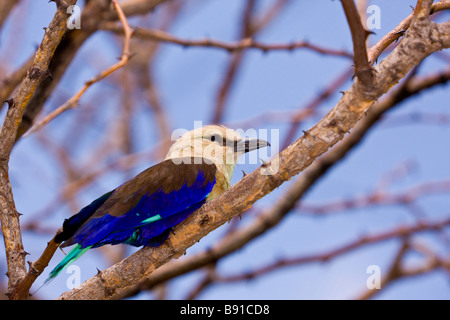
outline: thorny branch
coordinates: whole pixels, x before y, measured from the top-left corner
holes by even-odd
[[[201,238],[233,217],[250,208],[253,203],[310,165],[312,161],[322,154],[344,137],[345,133],[353,127],[382,94],[386,92],[426,57],[433,52],[450,46],[450,38],[447,31],[450,27],[448,23],[437,25],[426,19],[413,19],[409,31],[398,47],[376,67],[374,82],[368,87],[362,82],[356,81],[339,102],[328,114],[296,141],[260,169],[246,176],[228,191],[213,201],[205,205],[183,223],[176,227],[175,234],[158,249],[144,248],[117,264],[88,280],[78,288],[61,295],[59,299],[107,299],[123,292],[126,287],[149,275],[156,269],[170,260],[183,254],[187,248],[194,244]],[[274,170],[272,175],[261,174],[267,170]],[[416,50],[420,46],[421,50]]]
[[[8,110],[0,132],[0,205],[1,207],[0,216],[4,241],[6,250],[6,257],[8,269],[9,287],[9,293],[26,274],[25,259],[26,253],[23,246],[19,218],[19,214],[16,209],[9,179],[9,158],[14,144],[17,131],[27,104],[40,82],[49,76],[48,71],[48,67],[54,53],[66,30],[66,22],[68,15],[66,10],[67,6],[75,4],[77,0],[67,0],[63,5],[57,1],[57,10],[50,24],[46,30],[44,37],[35,55],[34,60],[13,96],[8,102]]]
[[[368,57],[370,64],[374,64],[382,53],[388,48],[388,46],[402,37],[408,29],[414,16],[414,13],[412,13],[392,30],[382,37],[382,39],[369,49],[368,53]],[[450,0],[435,2],[431,7],[430,14],[431,15],[437,12],[450,9]]]
[[[367,52],[366,43],[367,36],[370,34],[364,27],[362,23],[361,18],[353,0],[341,0],[341,1],[351,32],[353,44],[354,57],[355,69],[355,74],[360,80],[366,84],[372,83],[373,78],[373,71],[369,63]]]
[[[419,1],[414,12],[367,52],[367,59],[370,66],[389,45],[401,37],[406,36],[399,44],[403,49],[390,54],[377,68],[373,86],[367,86],[358,78],[331,113],[323,119],[300,139],[289,145],[294,139],[302,121],[315,113],[317,106],[333,94],[350,75],[346,72],[309,103],[310,108],[297,110],[289,121],[292,125],[291,132],[285,140],[287,149],[276,159],[246,177],[228,193],[196,214],[178,228],[172,239],[158,251],[145,249],[96,276],[83,285],[82,289],[64,294],[61,298],[91,298],[102,299],[123,297],[154,286],[179,275],[208,265],[208,271],[199,286],[190,291],[189,297],[195,297],[205,288],[218,281],[238,281],[241,276],[257,276],[263,268],[268,271],[277,269],[276,263],[255,270],[252,274],[221,277],[215,269],[216,262],[222,257],[251,241],[278,223],[294,208],[305,191],[361,140],[381,115],[402,101],[428,88],[448,81],[448,72],[434,74],[426,79],[411,75],[399,87],[390,91],[386,99],[369,107],[380,96],[430,53],[450,46],[448,22],[437,25],[421,18],[438,11],[450,9],[450,1],[441,1],[434,4],[430,1]],[[77,51],[87,39],[99,29],[104,29],[125,35],[127,30],[112,21],[125,19],[108,7],[110,0],[97,0],[86,3],[82,17],[83,27],[80,32],[67,32],[50,65],[53,82],[46,78],[40,80],[23,116],[17,138],[26,131],[61,78]],[[246,7],[242,20],[241,40],[230,42],[210,39],[190,40],[175,37],[159,28],[137,28],[132,37],[162,43],[171,43],[187,47],[191,46],[216,48],[224,50],[235,56],[247,48],[265,51],[309,48],[316,52],[353,58],[347,51],[320,47],[303,40],[285,44],[259,42],[251,35],[266,26],[289,1],[279,0],[258,19],[251,4]],[[183,254],[185,250],[203,236],[229,219],[228,211],[236,216],[273,189],[296,174],[343,137],[351,127],[353,132],[309,166],[275,206],[259,213],[253,223],[245,228],[237,228],[238,222],[222,241],[207,252],[171,262],[155,270],[159,266],[172,258]],[[103,146],[92,154],[86,171],[67,159],[69,148],[54,149],[56,156],[68,178],[69,183],[57,197],[57,203],[52,204],[53,208],[73,199],[80,190],[93,183],[111,168],[127,171],[139,160],[153,158],[157,152],[131,153],[102,167],[95,166],[98,158],[107,157],[114,141],[106,133]],[[12,288],[10,280],[10,299],[27,298],[30,286],[43,271],[57,246],[51,240],[42,256],[30,265],[26,273],[23,246],[10,252],[17,253],[24,259],[16,261],[23,272]],[[1,87],[0,94],[6,100],[31,68],[34,58],[30,60],[10,75]],[[120,2],[125,16],[144,14],[165,1],[129,0]],[[264,170],[270,170],[275,164],[281,168],[281,173],[267,180],[258,173]],[[88,108],[82,108],[89,113],[77,115],[79,124],[75,129],[86,128],[90,114]],[[423,271],[444,265],[445,261],[430,258],[430,268],[424,266]],[[54,146],[44,139],[40,139],[42,146],[51,151]],[[406,64],[400,51],[409,52],[411,60]],[[36,223],[42,215],[38,215],[29,224],[30,229],[36,228]],[[66,141],[76,144],[80,141],[76,134]],[[353,243],[355,248],[371,236],[367,236]],[[356,122],[368,107],[367,115],[354,127]],[[232,89],[229,84],[225,90],[225,99]],[[421,231],[414,226],[410,228],[411,234]],[[76,96],[82,91],[74,106],[89,86],[79,91]],[[41,211],[46,215],[53,210],[49,207]],[[102,77],[106,81],[115,82],[114,77]],[[67,1],[57,1],[59,10]],[[392,233],[392,237],[401,236],[402,232]],[[403,275],[414,273],[420,270],[410,270]],[[10,229],[20,231],[17,218],[17,226]],[[347,252],[337,249],[336,255]],[[320,261],[326,254],[316,256]],[[127,81],[127,87],[132,88],[133,84]],[[4,19],[0,13],[0,27]],[[148,259],[154,259],[155,263],[149,264]],[[283,266],[287,260],[282,260],[279,266]],[[416,226],[433,225],[432,222]],[[300,262],[309,257],[299,257]],[[399,277],[391,277],[389,281],[393,281]],[[10,109],[12,104],[15,100],[9,100]],[[397,256],[403,257],[405,250]],[[200,231],[197,225],[206,229]],[[395,262],[392,269],[398,269]],[[297,157],[306,152],[307,156]],[[231,75],[231,84],[235,76]],[[153,61],[153,54],[148,59]],[[408,250],[413,247],[408,243]]]
[[[410,76],[401,86],[392,92],[382,101],[373,106],[353,130],[351,134],[347,136],[338,144],[307,168],[300,177],[296,179],[290,187],[272,208],[263,210],[250,226],[240,229],[224,238],[220,243],[206,251],[178,261],[173,261],[159,268],[146,279],[125,291],[121,297],[135,294],[141,290],[149,289],[177,276],[216,262],[221,258],[237,250],[278,224],[291,210],[295,209],[307,190],[333,166],[343,159],[365,136],[369,131],[386,112],[394,107],[400,102],[431,87],[431,78],[438,84],[442,83],[441,75],[437,74],[420,80]],[[400,198],[404,202],[405,196],[411,200],[422,195],[444,191],[448,185],[444,183],[422,185],[405,192]],[[388,233],[389,237],[397,235],[402,236],[405,229],[399,227],[398,232]],[[385,236],[376,238],[380,241],[384,240]],[[411,232],[416,230],[414,226]],[[444,222],[443,227],[448,223]],[[340,250],[341,253],[347,250]],[[450,81],[449,76],[446,81]]]
[[[134,37],[159,42],[176,44],[187,48],[192,47],[200,47],[221,49],[231,53],[248,49],[257,49],[263,52],[286,50],[290,51],[302,48],[309,49],[320,54],[340,56],[348,58],[353,58],[352,54],[344,50],[338,50],[313,44],[307,41],[296,41],[289,43],[268,44],[257,41],[252,38],[245,38],[239,41],[233,42],[228,42],[212,39],[192,40],[184,39],[174,36],[167,32],[156,29],[146,29],[137,27],[135,30]],[[106,22],[100,25],[101,29],[110,31],[119,34],[123,34],[123,29],[122,29],[114,23]]]
[[[35,125],[28,131],[26,135],[31,134],[40,129],[59,115],[66,111],[77,107],[79,100],[89,87],[105,78],[117,70],[123,67],[129,60],[131,56],[130,47],[130,42],[133,31],[129,25],[125,15],[122,10],[118,0],[112,0],[114,7],[116,10],[123,27],[125,37],[124,38],[124,42],[123,49],[120,61],[98,74],[93,78],[87,81],[81,89],[65,103],[56,109]]]
[[[365,246],[386,241],[395,238],[404,238],[416,234],[424,232],[439,232],[444,228],[450,225],[450,219],[445,220],[432,223],[428,223],[410,226],[400,226],[382,233],[366,235],[361,238],[342,245],[323,253],[308,255],[304,255],[297,257],[281,259],[275,262],[241,274],[222,276],[216,274],[210,279],[210,283],[215,282],[234,282],[250,280],[260,276],[283,268],[318,262],[327,262],[336,257],[341,256],[347,253]],[[386,285],[388,276],[382,283],[382,287]],[[441,263],[442,267],[446,263]],[[372,290],[368,292],[376,292]],[[361,299],[366,299],[366,296]],[[450,263],[450,260],[446,264]]]

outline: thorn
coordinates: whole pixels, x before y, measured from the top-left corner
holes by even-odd
[[[262,164],[261,166],[263,167],[267,167],[270,166],[270,161],[266,161],[260,158],[260,160]]]
[[[101,274],[102,272],[99,268],[95,268],[97,269],[97,275]]]
[[[3,103],[8,103],[8,108],[12,108],[14,104],[14,99],[12,98],[9,99],[5,100],[4,99]]]
[[[29,253],[24,250],[22,250],[19,254],[23,256],[30,255],[30,253]]]
[[[376,35],[376,33],[374,31],[365,29],[364,30],[366,38],[370,35]]]
[[[404,30],[402,30],[394,34],[399,36],[398,37],[397,39],[395,39],[395,42],[398,42],[401,37],[403,37],[406,31]]]
[[[307,131],[303,130],[302,131],[305,136],[307,136],[309,133]]]
[[[49,69],[47,69],[46,74],[48,78],[52,81],[53,81],[53,77]]]
[[[31,79],[37,79],[42,75],[42,71],[38,68],[34,67],[29,71],[28,76],[28,78]]]
[[[339,93],[342,93],[340,94],[345,95],[345,91],[339,91]]]
[[[243,174],[243,178],[244,177],[247,175],[245,171],[243,170],[241,170]]]

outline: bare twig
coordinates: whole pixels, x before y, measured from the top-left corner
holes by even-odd
[[[1,102],[0,111],[5,103],[10,96],[26,75],[28,70],[32,64],[34,59],[33,58],[28,59],[25,63],[16,70],[4,78],[3,78],[1,82],[0,93],[0,104]]]
[[[267,10],[263,17],[256,22],[254,11],[255,11],[255,0],[248,0],[244,8],[241,25],[240,38],[247,42],[254,37],[275,18],[278,14],[289,1],[285,0],[279,0]],[[230,58],[222,81],[217,92],[216,101],[213,112],[212,123],[220,123],[222,120],[227,100],[231,91],[244,57],[244,51],[236,51]]]
[[[216,102],[213,111],[212,123],[221,123],[227,99],[242,61],[244,56],[242,51],[239,51],[230,56],[224,75],[216,95]],[[256,0],[248,0],[244,8],[241,24],[240,37],[244,39],[248,38],[254,35],[256,31],[251,27],[252,14],[255,8]]]
[[[403,192],[393,193],[389,193],[385,190],[381,190],[368,194],[359,196],[351,199],[336,201],[321,205],[310,205],[303,203],[298,207],[302,214],[308,213],[319,214],[327,214],[339,211],[371,206],[372,205],[407,205],[421,197],[432,194],[447,193],[450,191],[450,180],[428,182],[409,188]]]
[[[384,290],[390,285],[396,281],[403,278],[417,276],[438,269],[443,269],[448,272],[450,269],[450,259],[441,258],[427,247],[412,243],[410,243],[410,239],[406,237],[394,257],[390,267],[385,276],[381,280],[380,287]],[[405,255],[412,250],[417,251],[424,254],[425,258],[423,260],[424,262],[419,266],[413,268],[405,266]],[[356,299],[363,300],[371,299],[381,291],[381,290],[366,289],[363,293],[359,295]]]
[[[370,66],[367,54],[366,41],[367,38],[370,33],[364,27],[357,9],[353,0],[341,0],[341,1],[351,32],[353,44],[354,57],[355,69],[355,75],[362,81],[366,84],[372,83],[373,78],[373,71],[371,66]]]
[[[387,98],[372,107],[367,114],[345,139],[311,165],[289,188],[272,208],[263,211],[250,226],[239,230],[205,252],[186,258],[181,261],[174,261],[158,269],[146,280],[132,288],[127,294],[132,294],[141,289],[151,288],[155,285],[214,262],[230,253],[238,249],[279,223],[295,206],[309,188],[335,164],[345,157],[350,150],[363,139],[369,130],[380,119],[382,114],[389,110],[405,99],[414,95],[430,87],[429,79],[424,79],[421,83],[413,78],[409,78],[402,86],[391,92]],[[438,76],[433,75],[436,84],[441,83]],[[409,83],[414,83],[413,88]]]
[[[150,275],[153,271],[173,258],[177,258],[200,239],[232,218],[248,209],[258,200],[306,168],[317,158],[338,142],[357,123],[380,96],[386,92],[427,56],[450,45],[450,37],[446,33],[448,26],[444,24],[437,25],[425,20],[417,20],[411,26],[409,36],[385,59],[376,68],[375,79],[370,88],[360,81],[356,81],[332,110],[303,136],[258,170],[247,175],[229,190],[214,200],[206,204],[194,213],[185,221],[176,227],[172,236],[158,248],[144,248],[117,264],[86,281],[78,288],[63,294],[59,299],[107,299],[121,293],[127,287]],[[436,37],[425,36],[433,32]],[[417,50],[419,43],[421,50]]]
[[[434,0],[418,0],[417,3],[417,4],[414,10],[414,17],[415,19],[428,18],[428,17],[430,14],[432,6]]]
[[[219,282],[232,282],[248,280],[279,269],[285,267],[302,265],[307,263],[322,262],[326,262],[367,245],[383,242],[395,238],[402,238],[424,232],[436,231],[438,232],[442,229],[450,225],[450,219],[445,219],[440,221],[424,223],[410,226],[408,225],[395,227],[394,229],[371,235],[365,235],[359,239],[340,246],[323,253],[297,257],[282,259],[270,264],[242,274],[230,275],[225,277],[217,275],[215,280]]]
[[[49,241],[46,248],[42,254],[39,259],[34,262],[29,262],[29,270],[25,276],[18,284],[11,293],[10,298],[12,300],[18,300],[27,299],[29,296],[29,291],[32,285],[36,279],[44,270],[48,265],[55,252],[59,248],[60,243],[55,242],[53,237],[53,239]],[[61,228],[56,234],[60,233],[63,229]]]
[[[257,49],[264,52],[275,51],[290,51],[303,48],[312,50],[321,54],[339,56],[349,58],[353,58],[352,54],[344,50],[340,50],[328,48],[313,44],[307,41],[297,41],[290,43],[274,43],[270,44],[257,41],[251,38],[244,38],[235,42],[228,42],[212,39],[192,40],[184,39],[174,36],[167,32],[156,29],[135,28],[134,37],[154,41],[176,44],[185,47],[201,47],[221,49],[231,53],[248,49]],[[119,34],[123,34],[123,29],[116,24],[111,22],[105,22],[100,25],[101,29],[110,31]]]
[[[81,89],[72,97],[65,103],[56,109],[48,115],[42,120],[36,124],[28,131],[26,135],[29,135],[36,131],[40,129],[52,120],[64,112],[70,109],[76,108],[81,97],[91,85],[100,81],[108,76],[115,71],[123,67],[129,60],[131,56],[130,49],[130,41],[133,31],[128,24],[126,17],[123,12],[119,3],[118,0],[113,0],[113,4],[119,16],[119,18],[122,23],[125,35],[123,49],[120,61],[115,64],[107,69],[98,74],[93,78],[87,81]]]

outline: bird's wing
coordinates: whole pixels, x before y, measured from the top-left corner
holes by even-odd
[[[199,208],[206,202],[206,198],[201,201],[196,203],[181,211],[164,218],[140,226],[136,228],[124,230],[119,232],[113,232],[92,247],[98,247],[107,244],[113,245],[123,243],[139,247],[140,246],[152,246],[156,247],[162,244],[169,235],[171,228],[185,220],[189,215]]]
[[[58,243],[65,241],[72,237],[79,227],[89,219],[105,202],[111,195],[114,191],[114,190],[107,193],[95,200],[90,204],[79,211],[79,212],[68,219],[65,220],[63,226],[63,231],[55,236],[55,241]]]
[[[66,246],[78,243],[83,248],[90,246],[94,247],[109,243],[127,243],[135,245],[142,245],[147,237],[154,237],[182,221],[191,213],[201,206],[211,191],[215,183],[216,168],[214,164],[206,163],[194,158],[187,158],[183,162],[178,164],[171,160],[166,160],[154,166],[149,168],[111,192],[98,199],[70,219],[73,223],[65,223],[63,229],[77,229],[62,246]],[[87,210],[91,215],[86,218]]]

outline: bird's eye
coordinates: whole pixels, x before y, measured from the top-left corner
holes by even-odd
[[[216,136],[214,135],[213,134],[210,138],[210,140],[214,142],[215,140],[216,142]]]

